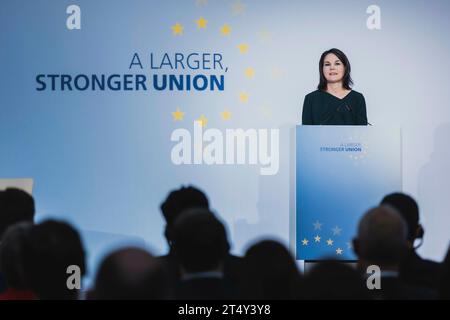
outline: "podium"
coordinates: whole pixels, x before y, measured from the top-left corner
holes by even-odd
[[[296,259],[313,261],[327,259],[356,260],[352,247],[352,240],[356,234],[359,220],[368,209],[378,205],[383,197],[389,193],[402,190],[401,161],[401,129],[358,126],[297,126],[296,131]]]

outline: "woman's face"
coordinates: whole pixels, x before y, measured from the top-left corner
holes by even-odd
[[[341,82],[344,76],[345,70],[344,64],[341,61],[335,54],[331,53],[330,53],[325,56],[324,60],[323,69],[323,74],[328,83],[334,83]]]

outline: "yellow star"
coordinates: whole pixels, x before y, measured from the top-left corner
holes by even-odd
[[[201,122],[201,126],[204,127],[207,125],[208,119],[202,114],[198,120],[197,118],[197,121]]]
[[[334,241],[330,239],[329,239],[326,241],[328,246],[332,246]]]
[[[303,246],[307,246],[309,241],[306,239],[306,238],[302,240],[302,244]]]
[[[239,96],[239,98],[240,102],[245,103],[247,103],[249,99],[249,95],[247,93],[243,92],[241,92]]]
[[[176,23],[175,25],[170,28],[173,30],[173,35],[181,35],[183,34],[183,30],[184,28],[180,23]]]
[[[317,242],[320,242],[321,238],[321,237],[317,235],[314,239],[316,243]]]
[[[320,223],[317,219],[315,223],[313,223],[314,229],[315,230],[321,230],[322,223]]]
[[[239,15],[244,13],[246,6],[245,4],[241,3],[241,1],[239,0],[232,5],[232,10],[234,15]]]
[[[206,26],[208,22],[207,20],[206,20],[202,17],[200,18],[197,20],[196,19],[196,23],[198,27],[199,28],[206,28]]]
[[[173,120],[175,121],[179,121],[183,120],[184,116],[185,113],[183,112],[178,108],[177,109],[175,112],[172,112]]]
[[[221,112],[221,115],[222,119],[226,121],[226,120],[230,120],[231,116],[231,112],[227,110],[223,110],[225,111]]]
[[[241,43],[243,44],[239,44],[237,47],[239,48],[240,53],[244,53],[243,54],[247,53],[249,49],[249,45],[245,43]]]
[[[255,73],[254,69],[250,67],[249,67],[245,69],[245,73],[244,71],[246,77],[249,78],[253,78]]]
[[[231,28],[228,24],[224,24],[221,28],[220,30],[221,34],[225,36],[229,36],[231,32]]]

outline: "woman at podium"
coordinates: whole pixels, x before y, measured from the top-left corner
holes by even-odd
[[[364,95],[351,89],[353,82],[350,75],[351,69],[349,60],[343,52],[334,48],[324,52],[320,57],[319,66],[320,81],[317,90],[310,93],[305,96],[303,105],[302,120],[302,125],[368,125]]]

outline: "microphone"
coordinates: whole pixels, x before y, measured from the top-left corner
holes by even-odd
[[[352,108],[346,104],[345,103],[345,107],[346,107],[348,111],[353,112]],[[367,121],[367,125],[372,126],[372,124],[371,123]]]
[[[338,110],[337,109],[335,110],[331,110],[325,115],[327,115],[329,116],[318,125],[322,125],[324,124],[332,117],[334,112]]]
[[[420,242],[419,243],[418,245],[414,245],[413,248],[415,250],[416,250],[422,246],[423,242],[423,238],[418,238]]]
[[[337,111],[338,112],[343,111],[342,105],[340,105],[334,110],[330,110],[326,115],[327,117],[318,125],[322,125],[329,121],[333,115],[333,113]],[[353,109],[346,103],[344,105],[345,109],[343,110],[349,112],[353,113]],[[367,125],[372,126],[372,124],[366,120],[367,121]]]
[[[413,246],[414,250],[416,250],[420,247],[422,246],[423,242],[424,233],[424,229],[421,224],[419,224],[416,238],[413,240],[418,240],[420,241],[419,244],[414,246],[414,242],[416,241],[413,241]]]
[[[325,124],[332,116],[334,112],[341,112],[342,110],[342,104],[335,109],[336,110],[331,110],[325,115],[329,116],[324,119],[320,124],[321,125]],[[346,104],[345,103],[345,107],[348,112],[352,112],[352,109]]]

